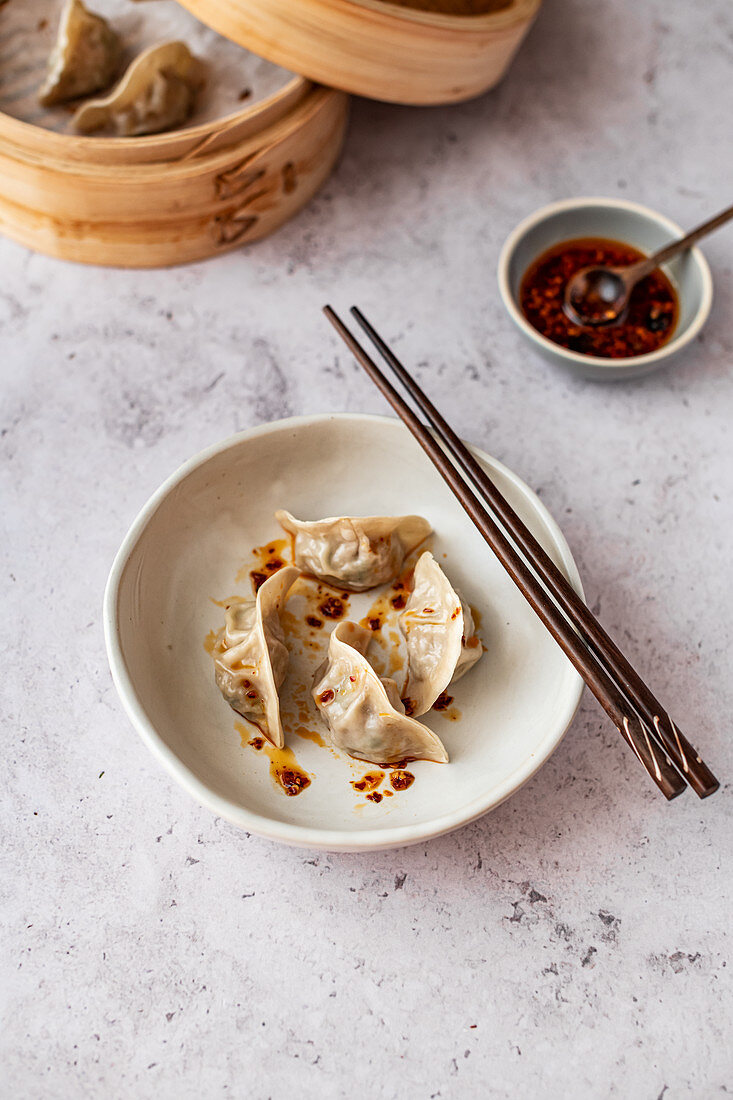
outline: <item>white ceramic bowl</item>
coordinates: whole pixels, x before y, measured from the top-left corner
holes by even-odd
[[[526,782],[555,749],[574,716],[581,695],[582,681],[521,596],[415,441],[399,421],[381,417],[343,414],[294,418],[261,426],[224,440],[189,460],[160,487],[135,520],[114,562],[105,596],[104,620],[108,654],[115,683],[129,717],[151,751],[196,799],[234,824],[265,837],[303,847],[347,851],[379,849],[410,844],[455,829],[498,805]],[[264,755],[242,745],[233,724],[237,718],[220,697],[203,643],[206,632],[220,627],[223,613],[211,600],[249,589],[233,581],[252,549],[280,534],[272,514],[277,507],[286,507],[305,519],[336,514],[421,513],[435,526],[434,551],[460,589],[482,615],[481,634],[489,651],[453,692],[463,718],[455,723],[431,711],[426,720],[444,740],[452,761],[446,766],[421,761],[410,766],[417,779],[410,789],[377,805],[358,800],[348,781],[369,768],[291,734],[287,741],[314,781],[299,797],[287,798],[272,782]],[[578,572],[560,530],[539,499],[508,469],[474,448],[477,456],[579,593]]]
[[[593,236],[621,240],[649,255],[684,232],[677,224],[648,208],[625,200],[597,198],[578,198],[552,203],[540,209],[520,223],[504,243],[498,263],[498,279],[501,298],[511,318],[523,334],[546,359],[594,380],[619,380],[645,375],[665,365],[695,338],[708,318],[712,302],[712,280],[708,263],[697,246],[662,266],[677,290],[680,308],[677,326],[670,340],[652,353],[621,359],[603,359],[574,352],[559,346],[540,334],[525,318],[519,305],[519,291],[522,278],[531,263],[547,249],[567,239]]]

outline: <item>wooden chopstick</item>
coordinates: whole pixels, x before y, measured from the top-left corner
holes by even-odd
[[[508,573],[594,694],[657,786],[669,800],[684,791],[686,784],[657,744],[648,728],[625,699],[599,659],[587,646],[506,537],[476,496],[463,481],[458,471],[433,436],[387,379],[329,305],[323,311],[349,348],[422,447]]]
[[[455,459],[493,510],[563,611],[604,664],[684,777],[699,797],[706,798],[718,789],[719,782],[646,684],[575,591],[486,473],[385,342],[356,306],[350,311],[386,360]]]

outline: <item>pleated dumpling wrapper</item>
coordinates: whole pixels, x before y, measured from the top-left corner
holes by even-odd
[[[265,737],[277,747],[282,748],[285,742],[282,728],[278,693],[284,679],[289,659],[280,618],[280,610],[290,589],[299,575],[299,570],[289,565],[275,573],[259,588],[255,600],[233,600],[227,608],[225,626],[217,637],[213,650],[216,683],[225,699],[234,710],[258,728]]]
[[[365,517],[331,517],[318,521],[300,521],[284,510],[277,510],[275,517],[282,527],[292,536],[294,561],[298,568],[333,586],[351,591],[364,591],[394,580],[399,573],[405,558],[425,540],[432,531],[430,524],[422,517],[415,515],[396,517],[375,516]]]
[[[116,77],[122,61],[122,45],[117,34],[102,17],[88,10],[80,0],[67,0],[63,8],[56,42],[49,58],[47,76],[39,92],[39,102],[45,106],[51,106],[106,89]]]
[[[419,558],[414,571],[413,588],[398,623],[406,641],[408,661],[408,674],[403,699],[408,713],[416,716],[427,712],[443,691],[467,672],[482,656],[483,648],[475,629],[470,609],[452,585],[430,552],[425,551]]]
[[[365,656],[372,632],[350,621],[341,621],[331,634],[327,659],[317,671],[314,678],[313,698],[328,728],[332,744],[352,756],[374,763],[387,764],[414,759],[425,759],[440,763],[448,763],[448,755],[440,739],[429,729],[405,714],[397,686],[393,680],[380,678]]]
[[[184,122],[191,114],[197,92],[204,82],[204,64],[193,56],[185,43],[174,41],[151,47],[139,55],[131,64],[115,88],[105,97],[89,101],[78,108],[72,121],[75,130],[84,133],[102,132],[125,137],[156,133],[172,129]]]

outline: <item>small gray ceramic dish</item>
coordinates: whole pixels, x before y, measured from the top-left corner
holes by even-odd
[[[662,267],[675,286],[679,299],[679,319],[672,338],[653,353],[622,359],[604,359],[578,353],[563,348],[539,334],[524,318],[519,305],[519,290],[522,277],[532,262],[547,249],[565,240],[584,237],[600,237],[624,241],[648,255],[684,232],[675,223],[646,207],[623,200],[598,198],[577,198],[549,204],[522,221],[510,235],[503,247],[498,263],[498,282],[503,303],[518,328],[544,357],[581,375],[596,380],[619,380],[648,374],[666,364],[697,336],[708,317],[712,302],[712,281],[709,265],[697,246]]]

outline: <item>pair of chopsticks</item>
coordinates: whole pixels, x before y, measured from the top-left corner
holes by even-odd
[[[411,408],[329,305],[324,312],[350,350],[427,454],[518,588],[599,701],[658,788],[670,800],[690,785],[701,799],[715,792],[720,783],[653,694],[521,520],[487,474],[384,341],[356,306],[350,311],[432,427],[432,433]],[[461,470],[473,485],[473,489],[462,479]]]

